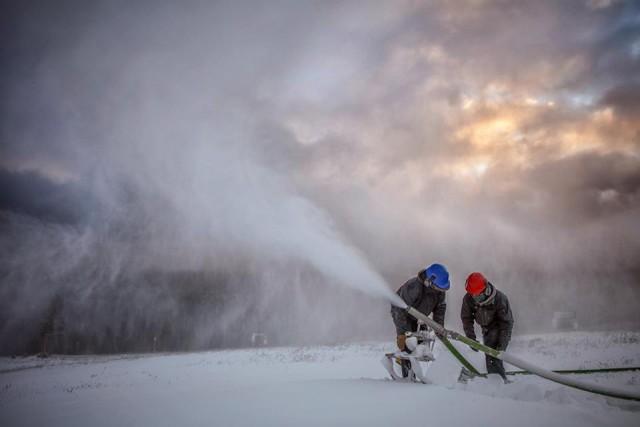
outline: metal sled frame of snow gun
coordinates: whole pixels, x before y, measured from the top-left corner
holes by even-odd
[[[426,345],[429,349],[428,354],[420,356],[403,351],[397,351],[393,353],[389,353],[385,354],[381,362],[392,378],[397,381],[416,382],[427,384],[431,383],[426,377],[426,370],[424,373],[419,362],[431,362],[435,360],[432,352],[435,341],[435,336],[430,336],[428,331],[418,331],[408,336],[415,336],[421,345]],[[404,378],[396,373],[394,369],[394,362],[399,359],[407,360],[411,363],[410,368],[407,373],[407,377]]]
[[[399,350],[398,352],[385,354],[381,362],[392,378],[393,380],[411,382],[417,382],[425,384],[429,384],[431,382],[426,378],[426,374],[422,369],[419,362],[428,362],[434,359],[426,359],[413,357],[408,353]],[[409,360],[411,363],[411,368],[408,372],[408,376],[404,378],[395,372],[393,362],[397,359]]]
[[[496,350],[482,344],[465,336],[446,329],[419,311],[412,307],[406,307],[407,312],[417,319],[422,321],[431,328],[439,335],[456,340],[485,353],[526,371],[552,381],[578,389],[610,397],[618,398],[627,400],[640,401],[640,393],[635,392],[628,390],[618,390],[598,384],[593,384],[573,378],[567,377],[559,373],[541,368],[503,351]]]

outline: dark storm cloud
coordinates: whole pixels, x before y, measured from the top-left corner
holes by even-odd
[[[556,201],[551,205],[557,208],[550,211],[567,212],[567,218],[578,218],[589,219],[609,213],[613,214],[640,207],[640,159],[636,156],[630,156],[620,153],[603,154],[593,153],[585,153],[545,164],[532,174],[533,184],[548,192]]]
[[[501,183],[508,175],[497,172],[487,177],[487,189],[485,193],[494,203],[502,205],[501,209],[507,209],[521,217],[526,222],[569,225],[584,224],[622,214],[636,212],[640,209],[640,160],[637,156],[620,153],[607,153],[587,152],[544,163],[535,168],[520,172],[520,185],[510,187],[502,194],[499,189]],[[512,171],[508,174],[514,174],[518,172]]]
[[[93,210],[97,209],[96,202],[91,196],[87,190],[74,183],[68,183],[60,184],[52,181],[36,172],[14,172],[0,168],[0,210],[31,216],[46,221],[74,224],[87,219],[87,215]]]
[[[591,76],[595,81],[600,82],[606,87],[618,85],[622,82],[629,83],[633,82],[638,83],[638,74],[640,74],[640,18],[640,6],[635,2],[624,2],[614,9],[615,13],[608,21],[602,32],[598,34],[591,48],[593,67]]]
[[[612,107],[616,113],[632,120],[640,121],[640,83],[633,84],[617,86],[606,92],[600,101],[601,105]]]

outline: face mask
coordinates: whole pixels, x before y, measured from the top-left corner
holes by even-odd
[[[484,302],[491,296],[492,290],[490,286],[491,285],[487,285],[484,290],[484,291],[477,295],[472,295],[472,299],[477,303],[479,304]]]

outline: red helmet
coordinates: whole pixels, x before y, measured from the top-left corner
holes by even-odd
[[[484,275],[478,272],[473,272],[467,277],[465,285],[465,289],[469,294],[474,295],[478,295],[484,291],[487,285],[487,280]]]

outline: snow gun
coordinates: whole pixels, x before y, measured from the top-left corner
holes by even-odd
[[[618,390],[598,384],[594,384],[568,377],[552,371],[541,368],[503,351],[496,350],[480,343],[456,332],[448,330],[419,311],[412,307],[406,306],[406,311],[415,318],[423,322],[434,330],[437,336],[454,356],[473,374],[479,376],[485,376],[477,371],[457,350],[449,340],[449,338],[463,343],[477,350],[508,363],[530,373],[555,382],[571,387],[604,396],[636,401],[640,401],[640,393],[635,392],[628,390]]]

